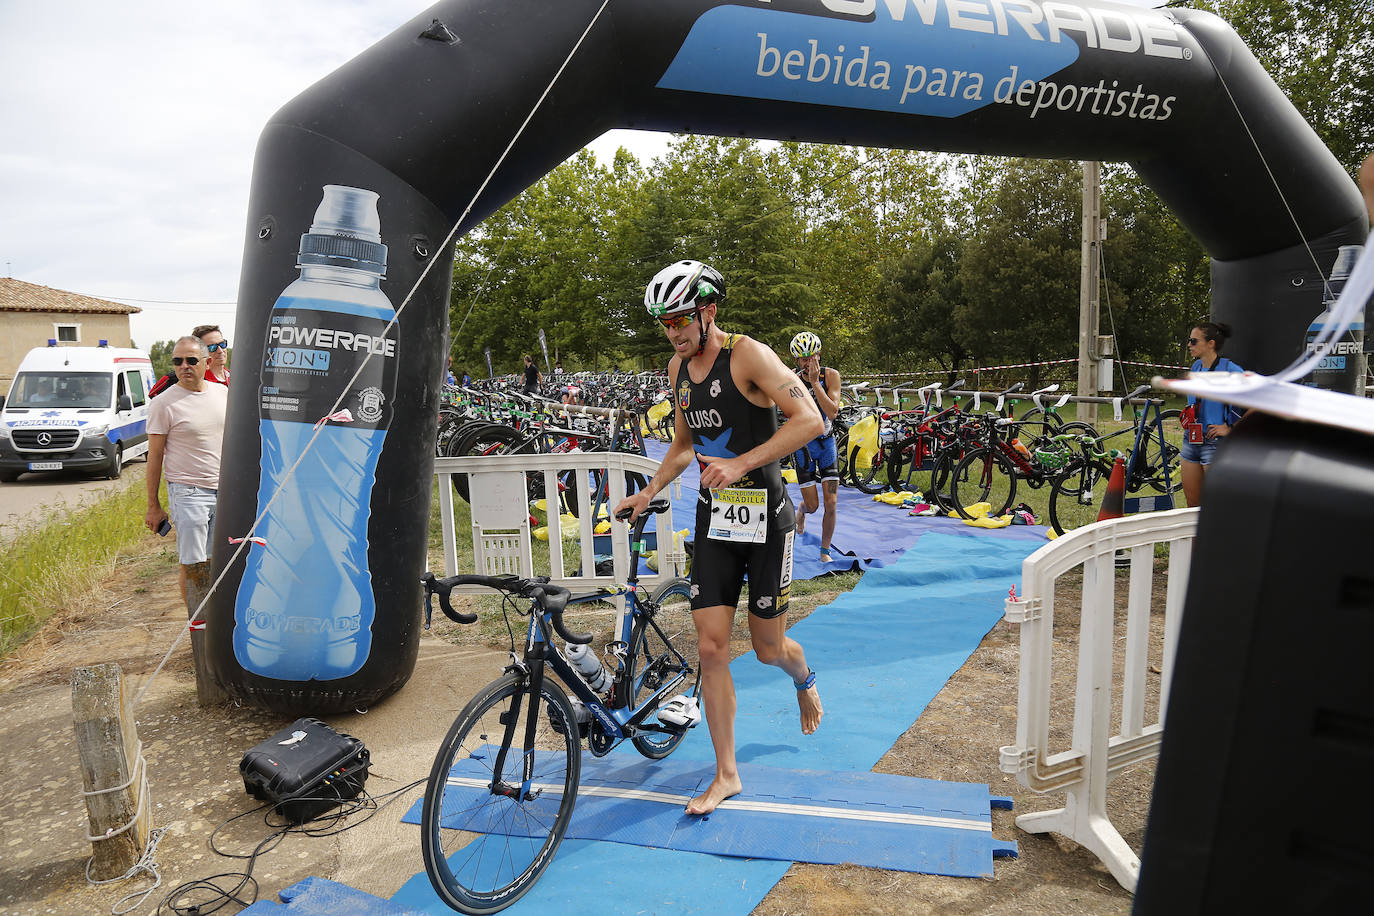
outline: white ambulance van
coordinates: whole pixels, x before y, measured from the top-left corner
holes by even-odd
[[[119,477],[124,462],[147,452],[148,392],[155,381],[150,357],[140,350],[109,347],[104,340],[99,347],[59,347],[51,340],[48,347],[32,349],[23,359],[0,409],[0,482],[14,482],[23,472],[71,469],[97,471],[113,479]]]

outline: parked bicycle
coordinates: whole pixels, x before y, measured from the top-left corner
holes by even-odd
[[[962,518],[973,519],[971,506],[988,503],[987,517],[1005,515],[1015,505],[1018,486],[1023,484],[1036,489],[1055,482],[1069,471],[1076,454],[1083,462],[1083,441],[1093,439],[1097,431],[1088,424],[1066,423],[1058,428],[1041,420],[1014,420],[990,411],[981,418],[980,446],[969,451],[954,468],[951,475],[950,499],[953,510]]]
[[[1071,461],[1051,491],[1048,507],[1050,524],[1058,535],[1096,521],[1108,488],[1116,458],[1122,458],[1124,466],[1124,494],[1133,495],[1148,491],[1168,497],[1159,508],[1172,504],[1172,493],[1181,488],[1180,461],[1182,430],[1177,409],[1162,410],[1163,400],[1151,399],[1141,410],[1133,406],[1134,418],[1132,425],[1106,436],[1086,437],[1081,440],[1082,456]],[[1110,441],[1128,434],[1133,436],[1131,446],[1125,451],[1108,447]],[[1129,401],[1147,392],[1150,386],[1141,386],[1126,397]]]
[[[569,603],[610,599],[614,593],[601,591],[577,597],[544,579],[463,575],[440,579],[425,573],[427,614],[432,614],[432,597],[437,594],[444,614],[458,623],[475,623],[477,615],[455,612],[448,598],[453,587],[470,583],[498,590],[506,596],[503,607],[529,614],[523,656],[517,656],[512,635],[511,664],[462,708],[439,749],[423,796],[421,845],[426,872],[440,899],[457,911],[472,914],[494,913],[511,905],[533,886],[552,860],[571,819],[579,789],[582,740],[593,755],[602,757],[627,738],[643,756],[658,760],[669,755],[700,720],[697,645],[686,578],[671,579],[646,598],[638,584],[637,571],[646,520],[669,507],[668,499],[658,496],[636,521],[631,534],[630,576],[624,590],[624,609],[604,656],[611,666],[609,673],[591,656],[596,669],[588,679],[569,661],[594,639],[592,634],[568,631],[562,617]],[[566,657],[553,640],[554,632],[568,644]],[[529,600],[528,610],[519,608],[516,598]]]

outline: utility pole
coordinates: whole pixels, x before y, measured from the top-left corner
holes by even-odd
[[[1099,287],[1100,245],[1105,234],[1101,213],[1101,163],[1097,161],[1083,161],[1082,225],[1080,295],[1080,332],[1078,374],[1078,395],[1083,396],[1096,395],[1101,384],[1100,363],[1102,359],[1110,357],[1111,339],[1099,337],[1100,308]],[[1096,424],[1099,407],[1095,404],[1078,403],[1077,420]],[[1106,388],[1110,390],[1109,379]]]

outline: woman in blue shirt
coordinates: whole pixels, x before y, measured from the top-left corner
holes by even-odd
[[[1196,409],[1196,422],[1202,427],[1202,442],[1189,442],[1186,429],[1181,455],[1181,474],[1185,498],[1189,508],[1200,505],[1202,485],[1207,466],[1211,463],[1221,438],[1228,435],[1241,414],[1236,408],[1219,402],[1203,399],[1190,395],[1187,404]],[[1189,352],[1195,359],[1191,368],[1193,372],[1208,371],[1242,372],[1243,368],[1221,355],[1224,342],[1231,334],[1230,326],[1211,322],[1203,322],[1192,329],[1188,342]]]

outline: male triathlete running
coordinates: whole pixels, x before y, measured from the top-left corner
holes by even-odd
[[[821,341],[814,333],[804,331],[794,336],[789,349],[796,362],[798,375],[808,387],[823,419],[823,433],[805,445],[795,455],[798,482],[801,488],[803,504],[797,518],[796,533],[800,536],[804,532],[806,516],[818,509],[817,484],[819,480],[824,502],[820,552],[821,563],[831,563],[830,546],[835,526],[838,485],[837,454],[832,423],[839,410],[841,379],[838,370],[821,366],[819,360]]]
[[[758,660],[786,670],[796,686],[803,734],[815,732],[823,711],[802,647],[784,632],[792,569],[793,507],[782,482],[778,460],[818,435],[823,424],[811,398],[773,351],[747,336],[725,333],[715,322],[719,301],[725,298],[725,283],[716,269],[685,259],[658,272],[646,289],[645,306],[662,324],[675,353],[667,368],[674,398],[675,436],[660,468],[646,488],[620,502],[615,512],[630,508],[636,517],[654,496],[687,468],[695,454],[701,471],[691,589],[701,666],[701,690],[716,760],[715,777],[708,789],[685,806],[688,814],[706,814],[742,789],[735,754],[734,729],[736,698],[729,663],[730,632],[745,573],[749,581],[749,629]],[[774,404],[788,419],[779,429]]]

